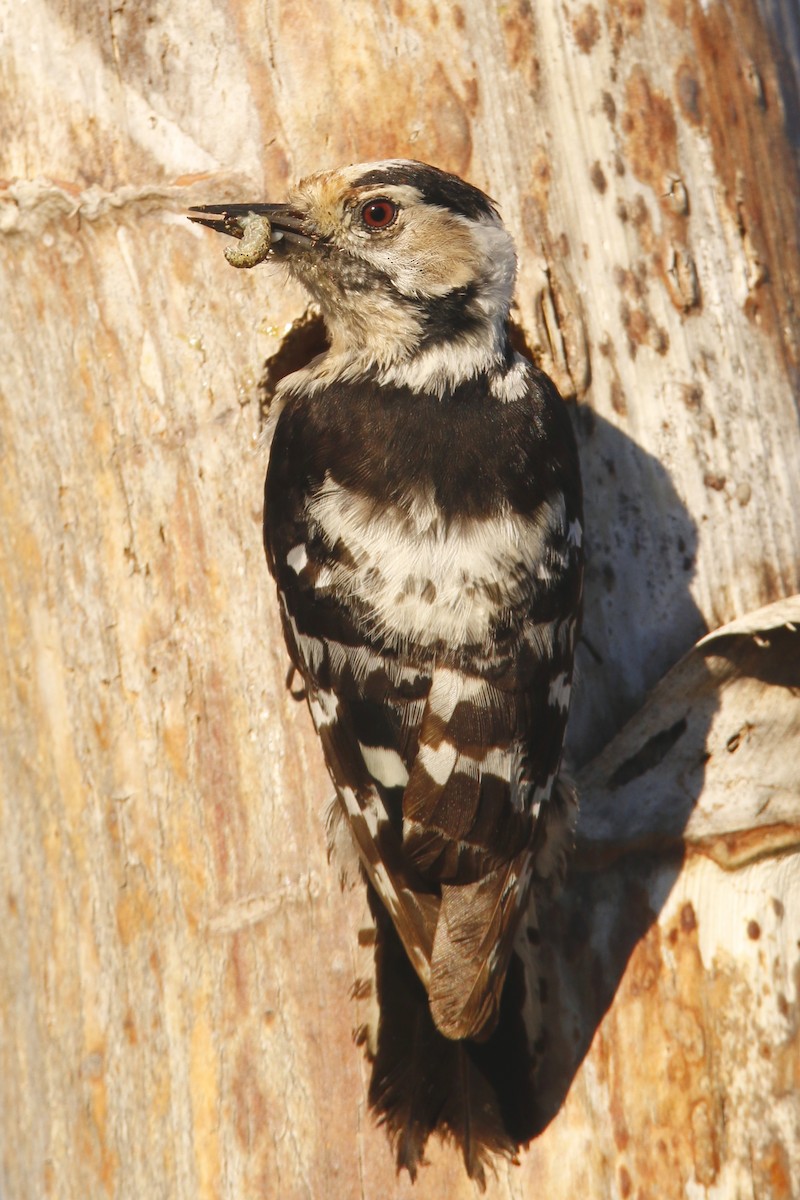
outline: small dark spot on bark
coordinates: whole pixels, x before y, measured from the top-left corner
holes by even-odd
[[[639,228],[650,222],[650,214],[643,196],[637,195],[634,200],[633,205],[633,210],[631,216],[634,225]]]
[[[464,99],[467,110],[473,116],[476,114],[479,106],[479,89],[477,79],[471,79],[466,82]]]
[[[611,403],[614,411],[621,415],[627,415],[628,409],[623,387],[617,379],[612,381],[610,392]]]
[[[720,491],[724,489],[726,482],[726,477],[715,473],[708,472],[704,475],[703,480],[705,486],[713,490]]]
[[[600,23],[597,11],[593,5],[587,4],[575,17],[572,22],[573,34],[580,51],[585,54],[590,54],[600,35]]]
[[[602,92],[602,105],[603,111],[610,123],[614,123],[616,119],[616,105],[613,97],[608,91]]]
[[[687,902],[681,907],[680,918],[680,922],[681,930],[685,933],[691,933],[697,929],[697,923],[695,911],[691,902]]]
[[[747,927],[747,935],[752,940],[758,940],[761,935],[761,929],[759,923],[754,920],[749,920]]]
[[[700,91],[700,85],[695,73],[693,64],[685,60],[679,66],[676,73],[676,88],[679,105],[686,118],[696,125],[701,122]]]
[[[684,403],[688,409],[696,411],[700,408],[703,396],[703,389],[699,384],[684,386],[681,390],[682,398]]]
[[[590,176],[592,184],[600,194],[604,194],[607,189],[607,181],[599,161],[596,161],[591,168]]]

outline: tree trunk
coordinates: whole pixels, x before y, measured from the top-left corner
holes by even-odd
[[[790,4],[686,0],[433,5],[312,2],[103,7],[32,0],[4,11],[0,232],[2,714],[0,821],[0,1196],[69,1198],[458,1197],[475,1193],[451,1147],[434,1144],[416,1186],[396,1175],[388,1143],[365,1109],[366,1066],[352,1040],[363,896],[341,890],[326,857],[323,815],[330,788],[307,713],[284,688],[287,660],[261,546],[261,403],[269,378],[310,349],[314,321],[288,336],[307,299],[272,270],[231,271],[215,239],[179,215],[190,203],[279,198],[302,173],[354,161],[410,155],[462,174],[495,196],[521,253],[516,332],[572,402],[584,469],[590,566],[569,751],[584,797],[575,864],[544,931],[552,968],[551,1039],[541,1081],[541,1130],[515,1166],[500,1162],[491,1196],[781,1198],[800,1194],[800,634],[800,429],[796,397],[800,351],[797,160],[800,24]]]

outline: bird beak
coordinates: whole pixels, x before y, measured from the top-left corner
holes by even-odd
[[[266,216],[271,224],[271,250],[288,246],[311,246],[321,239],[307,229],[305,215],[285,204],[255,204],[227,204],[200,206],[189,210],[186,215],[192,221],[236,238],[243,238],[245,230],[243,220],[250,216]]]

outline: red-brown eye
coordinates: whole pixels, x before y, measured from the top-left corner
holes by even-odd
[[[361,217],[365,225],[370,229],[378,230],[387,228],[395,220],[398,210],[397,205],[387,199],[379,198],[368,201],[361,209]]]

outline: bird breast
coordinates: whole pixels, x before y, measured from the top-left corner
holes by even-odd
[[[490,638],[493,624],[521,604],[547,569],[545,547],[565,525],[564,498],[557,494],[555,502],[544,502],[530,517],[510,512],[494,516],[447,518],[431,496],[421,492],[410,495],[405,504],[388,504],[376,510],[375,502],[327,477],[306,508],[310,525],[334,553],[320,569],[314,584],[317,592],[331,591],[341,600],[357,600],[374,632],[379,632],[394,645],[412,641],[424,647],[440,640],[452,646],[480,644]],[[298,547],[289,552],[298,562]]]

